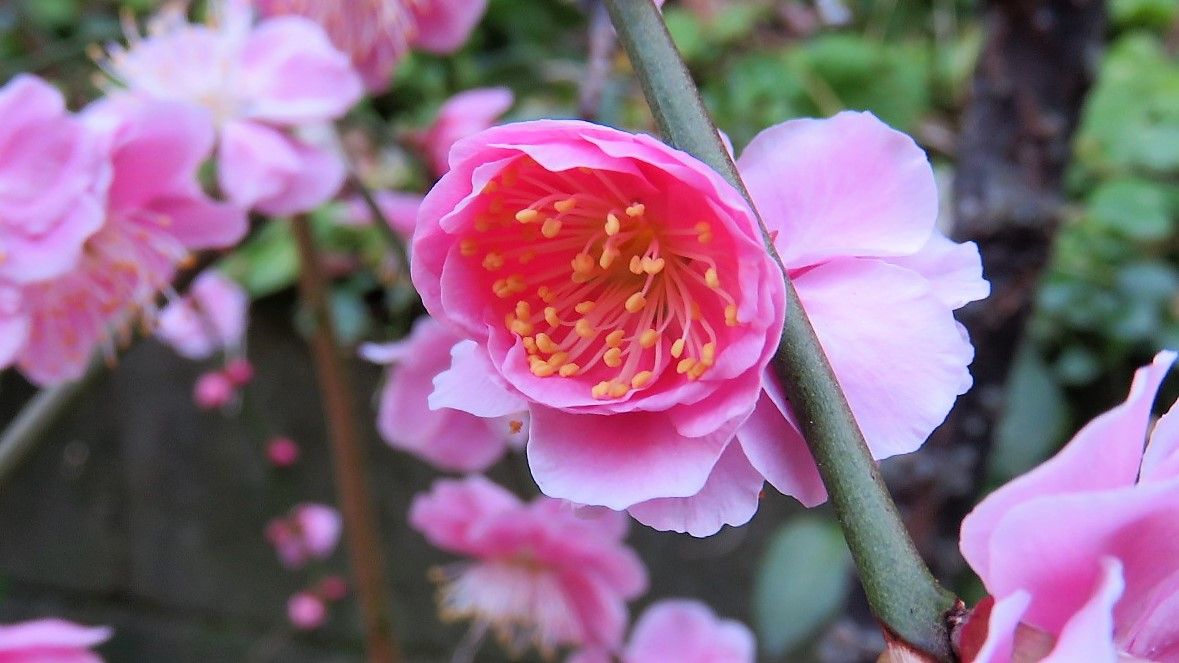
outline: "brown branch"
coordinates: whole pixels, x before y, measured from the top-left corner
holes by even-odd
[[[396,663],[399,659],[398,648],[393,638],[391,613],[386,594],[388,587],[385,577],[382,552],[375,515],[363,470],[365,464],[358,430],[354,394],[345,363],[340,353],[336,332],[329,305],[327,283],[308,220],[300,216],[293,219],[292,226],[300,256],[299,288],[301,297],[312,313],[315,327],[311,343],[329,434],[337,490],[344,523],[346,542],[363,620],[368,660],[374,663]]]
[[[613,57],[617,50],[617,36],[611,23],[609,14],[602,0],[590,0],[587,9],[589,16],[588,39],[588,51],[585,75],[579,89],[578,115],[582,119],[589,121],[596,121],[600,113],[603,93],[611,75]]]

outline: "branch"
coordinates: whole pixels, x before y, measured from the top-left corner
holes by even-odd
[[[393,638],[391,613],[386,597],[387,586],[376,519],[364,474],[364,460],[358,431],[353,389],[340,351],[329,305],[326,279],[307,218],[299,215],[291,222],[300,258],[299,288],[301,297],[312,313],[316,327],[311,342],[317,376],[329,431],[336,485],[344,523],[348,551],[363,620],[368,660],[373,663],[395,663],[400,659],[397,646]]]
[[[938,585],[917,553],[862,436],[763,221],[761,227],[767,250],[782,269],[787,291],[786,323],[772,366],[797,416],[834,506],[873,611],[890,633],[941,661],[952,661],[945,616],[956,607],[957,599]],[[654,117],[670,144],[690,153],[719,172],[753,204],[656,7],[651,0],[605,0],[614,25],[638,75]]]

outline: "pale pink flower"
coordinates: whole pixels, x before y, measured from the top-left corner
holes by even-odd
[[[17,286],[0,281],[0,369],[6,368],[14,362],[27,342],[30,324],[29,317],[24,309],[22,290]]]
[[[194,385],[193,396],[194,403],[203,410],[210,410],[224,407],[231,402],[236,392],[233,383],[220,371],[210,371],[200,375]]]
[[[334,508],[326,505],[314,503],[304,503],[296,506],[284,517],[276,518],[268,523],[265,533],[267,539],[275,548],[280,559],[285,566],[292,569],[300,568],[313,560],[324,560],[331,556],[338,544],[342,529],[342,522],[339,512]]]
[[[379,190],[373,194],[378,207],[392,229],[407,239],[412,237],[416,224],[417,214],[422,201],[422,195],[397,191]],[[344,225],[357,226],[366,226],[373,222],[372,214],[368,204],[357,196],[349,201],[346,212],[340,220]]]
[[[192,359],[204,359],[221,350],[240,348],[246,324],[249,299],[243,287],[213,269],[203,273],[195,279],[188,294],[164,307],[158,315],[156,335],[175,349],[182,356]]]
[[[1174,352],[1163,352],[1136,374],[1127,401],[1091,421],[1055,457],[990,494],[962,523],[961,550],[996,602],[983,613],[985,638],[972,639],[963,659],[980,662],[1011,662],[1013,649],[1042,649],[1036,657],[1017,660],[1109,662],[1128,661],[1179,662],[1179,409],[1173,408],[1150,429],[1150,411],[1159,386],[1177,356]]]
[[[31,75],[19,75],[0,88],[0,281],[31,282],[59,276],[72,268],[78,262],[84,242],[101,227],[104,218],[103,199],[109,178],[106,157],[99,138],[66,111],[62,95],[49,84]]]
[[[451,148],[459,140],[495,125],[497,121],[514,103],[514,96],[508,88],[497,87],[472,89],[456,94],[444,103],[432,125],[422,133],[414,136],[414,140],[423,152],[430,167],[437,177],[443,175],[449,168],[448,159]]]
[[[411,275],[429,312],[472,342],[439,379],[449,387],[435,391],[433,405],[505,415],[485,399],[486,383],[499,384],[530,404],[528,455],[533,475],[546,495],[620,510],[654,498],[691,496],[699,492],[758,399],[763,371],[777,343],[783,321],[784,289],[780,271],[765,253],[753,214],[738,192],[704,164],[651,138],[575,121],[536,121],[496,127],[458,142],[451,153],[451,168],[424,200],[413,244]]]
[[[648,607],[639,618],[625,647],[617,659],[621,663],[662,663],[672,661],[679,663],[751,663],[755,662],[756,644],[752,632],[742,623],[732,620],[721,619],[705,604],[696,600],[672,599],[657,602]],[[585,650],[570,658],[567,663],[609,663],[615,659],[606,652]]]
[[[412,454],[442,470],[465,472],[483,471],[500,459],[510,446],[522,446],[527,417],[526,402],[501,387],[489,377],[482,377],[480,385],[464,385],[458,388],[477,388],[481,390],[481,401],[463,411],[435,405],[440,396],[430,396],[436,387],[445,392],[449,385],[439,376],[452,365],[452,351],[460,356],[473,351],[472,344],[456,344],[460,340],[431,318],[425,316],[416,321],[410,335],[404,340],[384,345],[368,345],[362,348],[362,355],[371,361],[393,365],[381,394],[377,425],[382,436],[391,446]],[[483,408],[487,409],[487,416],[479,415]],[[504,410],[510,414],[498,416]]]
[[[437,481],[429,493],[415,497],[410,509],[410,524],[425,535],[435,547],[472,559],[438,569],[440,612],[445,619],[471,619],[476,630],[491,629],[508,650],[518,654],[532,645],[548,656],[562,646],[614,648],[620,644],[627,619],[626,601],[637,597],[646,587],[646,572],[636,554],[622,543],[627,527],[626,516],[616,513],[578,514],[570,504],[541,496],[526,505],[504,489],[477,475],[466,479]]]
[[[316,129],[341,117],[363,94],[361,82],[344,54],[335,49],[319,24],[301,17],[287,16],[264,20],[252,27],[252,11],[240,0],[213,0],[208,24],[187,23],[182,5],[168,5],[154,18],[145,37],[130,36],[128,48],[112,46],[105,68],[113,79],[137,96],[188,102],[210,110],[218,130],[218,182],[222,191],[236,204],[276,216],[304,212],[332,198],[345,178],[345,164],[337,151],[312,138]]]
[[[295,464],[298,460],[301,454],[299,446],[292,439],[285,437],[277,437],[272,439],[267,443],[266,452],[268,460],[276,467],[283,468],[289,467]]]
[[[247,359],[243,357],[236,357],[229,361],[223,370],[224,374],[236,388],[240,388],[250,383],[254,376],[254,369],[252,363]]]
[[[326,607],[320,597],[308,592],[298,592],[289,598],[287,608],[288,618],[292,625],[298,629],[308,631],[317,629],[325,623],[327,615]]]
[[[394,69],[409,49],[414,48],[436,53],[450,53],[461,47],[486,10],[487,0],[339,0],[332,2],[317,0],[252,0],[264,16],[297,14],[308,17],[323,26],[336,46],[347,53],[370,91],[379,92],[388,89]]]
[[[0,663],[102,663],[102,658],[89,650],[108,640],[112,634],[110,627],[86,627],[63,620],[50,618],[9,625],[0,625]]]
[[[112,328],[126,327],[136,309],[154,307],[153,298],[172,281],[177,266],[191,250],[230,246],[246,233],[246,215],[236,207],[215,203],[202,192],[195,176],[210,150],[214,138],[206,112],[181,104],[161,102],[131,103],[127,99],[103,101],[83,114],[87,123],[104,138],[113,170],[107,199],[104,226],[86,241],[83,254],[73,270],[56,278],[23,287],[21,310],[29,322],[28,340],[18,355],[19,368],[34,382],[44,385],[80,378],[97,346],[112,343]]]

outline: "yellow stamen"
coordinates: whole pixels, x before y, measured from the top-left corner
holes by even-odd
[[[643,215],[645,211],[645,206],[641,203],[635,203],[627,207],[626,212],[627,215],[633,218],[639,217]]]
[[[586,318],[580,318],[575,324],[574,330],[581,338],[591,338],[597,335],[591,324]]]
[[[549,354],[555,353],[559,350],[559,346],[551,338],[548,334],[542,332],[535,336],[535,343],[538,349],[542,352]]]
[[[725,309],[725,315],[726,325],[731,326],[735,326],[739,324],[737,317],[737,306],[734,304],[729,304]]]
[[[639,341],[642,348],[650,348],[654,346],[660,335],[656,329],[646,329],[640,336]]]
[[[539,213],[537,210],[529,208],[529,209],[520,210],[515,215],[515,219],[521,223],[530,223],[535,221],[539,217]]]
[[[618,234],[621,229],[621,225],[620,221],[616,215],[612,213],[609,213],[604,227],[605,231],[608,236],[613,236]]]
[[[465,239],[460,242],[460,249],[461,255],[468,257],[475,255],[478,251],[478,243],[473,239]]]
[[[484,258],[482,262],[482,266],[489,271],[497,270],[503,267],[504,262],[503,258],[500,254],[493,252],[489,252]]]
[[[631,380],[631,386],[636,389],[643,387],[650,382],[653,377],[653,372],[644,370],[634,375]]]
[[[622,361],[621,353],[621,349],[617,347],[613,347],[607,350],[603,356],[603,360],[607,367],[616,368],[621,365]]]
[[[580,369],[579,365],[575,363],[568,363],[560,367],[559,374],[562,377],[570,377],[576,375]]]
[[[648,258],[644,257],[642,260],[642,270],[648,274],[653,275],[660,273],[665,268],[666,262],[664,258]]]
[[[560,321],[556,307],[549,306],[544,309],[544,318],[549,325],[556,327],[560,325]]]
[[[620,347],[625,335],[625,330],[619,329],[609,333],[605,340],[608,347],[613,348]]]
[[[577,313],[583,315],[587,314],[593,310],[595,306],[595,302],[587,300],[588,301],[583,301],[577,304],[574,309]]]
[[[575,208],[577,203],[576,199],[571,197],[571,198],[556,202],[554,206],[557,211],[561,213],[567,213],[571,211]]]
[[[623,383],[614,381],[610,383],[609,390],[609,395],[614,398],[619,398],[625,395],[629,390],[629,386]]]
[[[560,232],[562,225],[561,221],[553,217],[549,217],[544,222],[541,229],[541,232],[543,236],[549,239],[555,238]]]
[[[606,381],[602,381],[595,385],[591,390],[592,397],[596,399],[602,399],[606,397],[610,389],[610,383]]]
[[[673,358],[679,359],[682,355],[685,348],[685,338],[680,338],[675,341],[672,345],[671,350],[671,354]]]
[[[646,300],[644,295],[640,292],[631,295],[626,301],[624,306],[627,311],[631,313],[636,313],[642,310],[646,305]]]
[[[710,266],[705,273],[705,283],[711,288],[715,289],[720,287],[719,277],[716,269]]]
[[[690,357],[687,357],[682,359],[678,362],[676,370],[678,374],[683,374],[690,370],[695,364],[696,360]]]

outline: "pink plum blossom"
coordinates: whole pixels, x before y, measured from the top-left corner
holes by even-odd
[[[541,496],[526,505],[504,489],[480,476],[437,482],[429,493],[414,498],[408,520],[436,547],[471,559],[438,569],[440,611],[444,618],[473,620],[475,630],[491,629],[507,648],[518,655],[531,644],[547,656],[563,646],[613,649],[620,644],[627,619],[626,601],[637,597],[646,587],[646,572],[636,554],[622,543],[627,527],[626,516],[611,511],[580,515],[570,504]]]
[[[341,576],[335,574],[322,578],[315,588],[315,593],[324,600],[333,602],[342,600],[349,593],[349,586],[346,580]]]
[[[487,384],[494,384],[530,404],[528,453],[532,474],[546,495],[621,510],[655,498],[685,498],[699,493],[758,400],[764,370],[777,343],[783,321],[785,293],[780,271],[764,251],[753,213],[738,192],[705,164],[652,138],[576,121],[537,121],[499,126],[458,142],[450,154],[451,169],[424,199],[412,248],[412,276],[428,311],[468,343],[455,349],[451,368],[440,376],[431,404],[493,416],[517,410],[517,402],[486,399]],[[729,454],[737,469],[752,473],[739,448]]]
[[[379,190],[372,194],[378,207],[391,228],[405,238],[412,237],[416,224],[417,214],[422,201],[422,195],[397,191]],[[344,225],[355,226],[366,226],[373,222],[371,210],[364,200],[357,197],[349,201],[346,212],[340,220]]]
[[[0,625],[0,663],[101,663],[102,659],[90,649],[108,640],[113,633],[109,627],[87,627],[59,619],[49,618],[10,625]]]
[[[285,437],[274,437],[267,443],[266,452],[267,458],[275,467],[284,468],[294,465],[298,460],[301,454],[299,446],[292,439]]]
[[[254,369],[252,363],[247,359],[243,357],[236,357],[227,363],[224,369],[225,376],[232,382],[234,386],[240,388],[250,383],[254,376]]]
[[[84,121],[102,138],[112,170],[103,228],[87,239],[81,258],[71,271],[52,279],[23,286],[19,313],[28,320],[28,338],[16,357],[20,370],[33,381],[44,386],[81,377],[97,345],[112,343],[112,331],[127,327],[137,309],[154,307],[153,298],[171,282],[178,266],[192,250],[230,246],[246,233],[246,217],[240,209],[211,201],[200,188],[195,175],[212,147],[213,135],[207,112],[184,105],[166,102],[133,103],[126,99],[104,101],[86,111]]]
[[[410,335],[404,340],[384,345],[369,345],[362,348],[362,354],[373,362],[393,364],[381,395],[378,417],[378,431],[391,446],[412,454],[442,470],[465,472],[483,471],[500,459],[510,446],[522,446],[527,404],[486,376],[482,380],[482,402],[466,411],[435,405],[439,397],[431,396],[436,387],[443,391],[449,387],[439,376],[452,365],[452,353],[461,356],[473,351],[472,344],[458,344],[459,340],[431,317],[422,317],[416,322]],[[480,407],[490,409],[487,416],[480,415]],[[497,416],[501,411],[509,414]]]
[[[235,394],[234,384],[220,371],[204,372],[194,384],[193,399],[196,405],[203,410],[210,410],[224,407],[231,402]]]
[[[102,227],[104,217],[103,199],[109,179],[109,166],[99,138],[66,110],[61,94],[49,84],[34,76],[19,75],[0,88],[0,280],[21,283],[44,280],[62,275],[74,267],[80,258],[84,242]]]
[[[293,569],[301,568],[313,560],[324,560],[331,556],[338,544],[342,529],[342,521],[339,512],[334,508],[326,505],[314,503],[304,503],[295,506],[287,516],[274,519],[267,525],[265,533],[267,539],[275,548],[278,555],[284,566]]]
[[[486,10],[487,0],[340,0],[336,2],[325,2],[321,0],[252,0],[264,16],[296,14],[308,17],[323,26],[335,45],[348,54],[368,89],[374,93],[388,89],[394,68],[410,48],[445,54],[460,49]]]
[[[432,171],[439,177],[449,169],[448,159],[451,148],[459,140],[493,126],[496,122],[514,103],[514,95],[506,87],[472,89],[458,93],[446,101],[439,110],[437,117],[428,129],[413,138],[423,152]]]
[[[240,347],[245,329],[249,298],[243,288],[214,269],[203,273],[195,279],[187,296],[172,302],[161,310],[157,319],[158,325],[156,334],[183,356],[192,359],[204,359],[223,349],[235,349]]]
[[[719,619],[707,605],[695,600],[672,599],[659,601],[646,609],[637,621],[628,642],[618,658],[619,663],[663,663],[669,661],[680,663],[751,663],[755,662],[756,645],[752,631],[738,621]],[[570,658],[568,663],[609,663],[615,659],[606,652],[586,650]]]
[[[1052,459],[992,493],[963,521],[960,549],[995,600],[967,625],[977,630],[976,620],[982,618],[985,637],[971,638],[962,652],[964,660],[985,663],[1021,660],[1109,662],[1124,661],[1179,662],[1179,411],[1174,407],[1150,429],[1150,412],[1159,386],[1177,356],[1165,351],[1136,373],[1127,401],[1091,421]]]
[[[168,5],[155,17],[144,37],[129,37],[129,47],[112,46],[105,67],[114,81],[136,96],[182,101],[204,107],[211,113],[219,135],[217,154],[219,187],[235,204],[273,215],[302,213],[332,198],[345,178],[345,165],[338,152],[315,138],[318,129],[341,117],[363,94],[362,84],[345,55],[337,50],[319,25],[303,17],[287,16],[266,19],[252,27],[252,10],[241,0],[212,0],[209,24],[187,23],[182,5]]]
[[[298,629],[308,631],[317,629],[325,623],[327,615],[326,606],[321,598],[309,592],[298,592],[289,598],[287,608],[288,618],[292,625]]]

